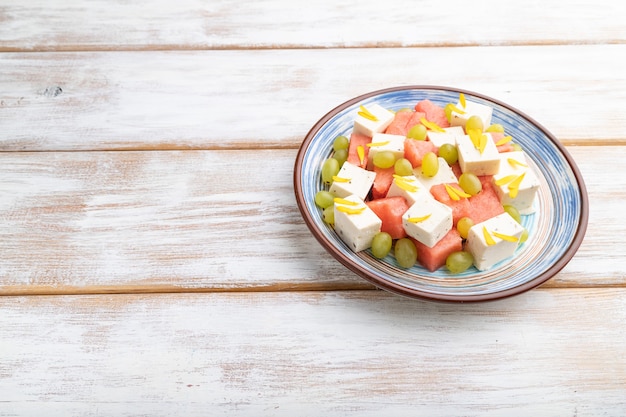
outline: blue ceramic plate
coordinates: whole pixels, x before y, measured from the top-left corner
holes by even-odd
[[[294,188],[299,209],[310,231],[329,253],[349,269],[380,288],[403,295],[434,300],[467,302],[499,299],[524,292],[541,284],[559,272],[571,259],[580,245],[586,231],[588,216],[588,200],[582,176],[570,155],[552,134],[530,117],[504,103],[474,92],[438,86],[407,86],[381,90],[362,95],[346,102],[333,109],[314,125],[305,138],[297,155],[294,172]],[[526,152],[541,184],[535,203],[535,214],[523,216],[523,226],[529,230],[528,240],[520,246],[514,256],[485,271],[479,271],[473,267],[461,274],[452,274],[444,267],[432,273],[418,264],[409,269],[400,268],[391,254],[382,260],[373,257],[368,250],[355,253],[344,243],[330,226],[324,223],[321,210],[314,204],[314,196],[319,190],[327,189],[321,181],[321,166],[332,153],[332,143],[338,135],[350,136],[359,106],[377,103],[390,110],[413,108],[418,101],[428,99],[442,106],[451,102],[456,103],[461,92],[467,99],[493,107],[492,123],[502,124],[505,130]]]

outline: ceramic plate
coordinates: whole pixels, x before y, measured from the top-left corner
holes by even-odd
[[[472,302],[498,299],[521,293],[540,285],[561,270],[571,259],[580,245],[586,230],[588,215],[588,200],[582,176],[570,155],[552,134],[530,117],[502,102],[471,91],[435,86],[406,86],[386,89],[368,93],[350,100],[333,109],[318,121],[307,134],[298,152],[294,172],[294,188],[298,205],[305,222],[314,236],[330,254],[349,269],[380,288],[406,296],[442,301]],[[331,156],[333,140],[340,135],[350,136],[359,106],[377,103],[390,110],[413,108],[418,101],[428,99],[442,106],[451,102],[456,103],[461,92],[467,99],[491,106],[493,110],[492,123],[502,123],[507,135],[511,135],[524,150],[540,181],[540,188],[535,201],[535,213],[523,217],[523,226],[529,230],[528,240],[520,245],[514,256],[485,271],[479,271],[473,267],[460,274],[452,274],[444,267],[432,273],[418,264],[408,269],[399,268],[391,254],[381,260],[372,256],[369,250],[355,253],[344,243],[330,226],[324,223],[321,209],[314,204],[314,196],[319,190],[327,189],[321,181],[321,168],[324,160]]]

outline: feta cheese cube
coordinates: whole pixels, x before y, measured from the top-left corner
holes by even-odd
[[[344,162],[337,176],[338,178],[334,180],[329,189],[330,192],[336,196],[342,198],[353,194],[362,199],[365,199],[373,184],[376,176],[375,172],[364,169],[348,162]]]
[[[373,167],[373,158],[378,152],[389,151],[393,153],[396,160],[404,156],[404,142],[406,137],[402,135],[379,133],[375,133],[370,144],[369,143],[368,161],[367,168],[371,170]]]
[[[482,152],[473,143],[469,135],[465,135],[457,137],[458,160],[462,171],[472,173],[478,176],[487,175],[493,175],[499,172],[501,159],[499,153],[490,133],[482,133],[485,137],[485,146]]]
[[[354,133],[362,134],[373,138],[374,133],[379,133],[384,131],[392,122],[395,116],[394,113],[384,108],[378,104],[374,103],[363,107],[377,120],[371,120],[368,118],[358,114],[355,119],[353,129]]]
[[[428,139],[438,148],[445,144],[456,145],[456,136],[463,136],[465,133],[463,127],[459,126],[455,126],[453,127],[443,128],[445,132],[439,132],[432,130],[428,130],[427,135]]]
[[[437,174],[432,177],[428,177],[422,173],[421,166],[414,169],[415,176],[429,191],[432,186],[444,183],[454,183],[458,182],[458,180],[452,169],[442,157],[438,157],[439,167]]]
[[[437,244],[451,229],[453,224],[452,209],[432,198],[428,198],[424,197],[412,204],[402,217],[403,226],[407,234],[418,241],[431,248]]]
[[[466,249],[473,255],[475,267],[482,271],[490,268],[499,262],[513,255],[518,247],[519,239],[524,231],[523,227],[512,218],[509,214],[505,212],[480,223],[476,224],[470,228],[466,244]]]
[[[529,214],[534,212],[533,204],[537,192],[539,188],[539,181],[533,169],[528,166],[527,160],[523,151],[500,153],[501,158],[500,169],[498,173],[493,176],[493,180],[496,191],[503,205],[512,205],[522,214]],[[521,182],[519,178],[523,175]]]
[[[401,196],[406,200],[408,205],[410,206],[420,199],[423,198],[433,198],[429,191],[429,188],[420,182],[415,176],[411,175],[412,176],[395,176],[389,189],[386,196],[387,197]]]
[[[334,226],[335,230],[342,240],[354,251],[358,252],[369,248],[375,235],[381,230],[382,222],[380,218],[365,204],[363,200],[353,194],[344,198],[345,202],[334,202]]]
[[[454,111],[451,112],[450,123],[451,126],[460,126],[464,127],[468,119],[472,116],[478,116],[483,121],[483,125],[485,129],[490,125],[493,112],[493,108],[490,106],[467,100],[464,108],[460,102],[456,103],[456,107],[465,113],[461,113]]]

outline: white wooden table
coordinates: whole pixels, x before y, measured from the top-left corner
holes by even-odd
[[[2,0],[0,10],[0,416],[624,416],[626,412],[626,163],[626,3],[607,0],[591,2],[521,1],[396,1],[385,6],[369,0],[308,2],[269,0],[238,4],[228,1],[178,0],[86,1]],[[326,111],[356,95],[386,87],[412,84],[448,85],[479,92],[501,100],[535,117],[568,148],[585,178],[590,201],[589,227],[581,248],[565,269],[538,289],[503,301],[466,305],[439,304],[403,298],[376,289],[333,260],[311,236],[296,207],[292,185],[293,159],[306,132]]]

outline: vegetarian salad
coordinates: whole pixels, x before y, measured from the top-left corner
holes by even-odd
[[[375,103],[359,107],[350,135],[334,138],[332,155],[322,164],[321,179],[325,187],[315,195],[315,202],[322,212],[323,219],[354,252],[369,250],[374,257],[382,259],[392,254],[398,267],[409,268],[418,264],[431,271],[446,267],[451,273],[461,273],[473,266],[481,272],[514,255],[519,245],[527,239],[529,233],[522,225],[522,216],[533,213],[539,181],[524,151],[504,130],[503,126],[492,122],[493,108],[467,99],[461,93],[457,102],[441,106],[427,99],[416,102],[415,107],[392,111]]]

